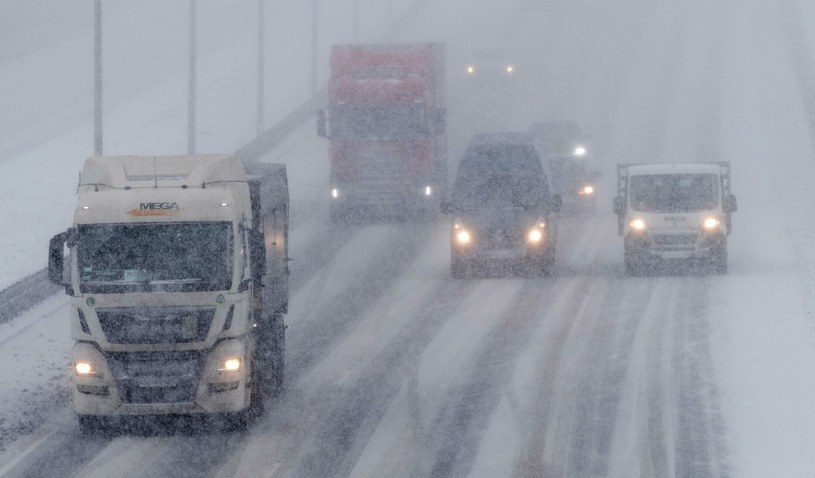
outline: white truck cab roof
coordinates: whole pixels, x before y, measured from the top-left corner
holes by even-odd
[[[659,163],[655,164],[630,164],[627,168],[628,176],[645,175],[670,174],[721,174],[722,170],[720,164],[716,163]]]

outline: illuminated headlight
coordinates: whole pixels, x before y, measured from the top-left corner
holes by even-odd
[[[576,146],[573,152],[573,155],[576,156],[581,157],[586,155],[587,151],[585,147],[583,146]]]
[[[536,228],[537,229],[532,229],[528,234],[527,238],[529,242],[534,244],[538,243],[542,240],[543,236],[543,235],[542,231]]]
[[[468,74],[474,74],[475,70],[474,66],[468,66],[466,70]]]
[[[640,219],[633,219],[629,224],[629,226],[633,229],[638,231],[642,231],[646,228],[646,224],[644,220]]]
[[[592,195],[594,192],[594,187],[590,185],[586,185],[580,190],[580,194],[583,195]]]
[[[715,228],[719,226],[720,222],[719,218],[713,217],[709,217],[704,220],[703,225],[704,229],[710,230]]]
[[[332,188],[331,191],[331,197],[335,199],[339,197],[339,192],[337,188]]]
[[[514,71],[514,67],[512,65],[508,65],[506,68],[506,72],[509,74],[512,74]]]
[[[224,360],[219,364],[218,372],[236,372],[240,371],[241,367],[241,358],[228,358]]]
[[[472,239],[470,232],[464,229],[459,226],[455,234],[456,239],[459,244],[465,245],[471,243]]]
[[[92,363],[87,361],[79,361],[74,363],[74,372],[77,376],[84,377],[99,377],[100,375]]]
[[[432,190],[431,185],[430,187],[429,185],[424,188],[424,192],[425,196],[431,196],[433,191]]]

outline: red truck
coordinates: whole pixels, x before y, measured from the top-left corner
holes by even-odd
[[[318,136],[329,138],[330,176],[329,192],[331,220],[336,223],[358,218],[384,217],[409,218],[438,212],[447,173],[447,144],[445,131],[444,48],[441,43],[415,44],[334,45],[331,53],[328,109],[318,112]]]

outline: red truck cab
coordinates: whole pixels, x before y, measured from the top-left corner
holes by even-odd
[[[444,68],[443,47],[439,44],[413,44],[409,45],[339,45],[332,48],[328,111],[319,113],[318,134],[329,138],[330,179],[329,192],[332,221],[339,222],[359,217],[392,217],[401,218],[438,211],[447,172],[444,97]]]

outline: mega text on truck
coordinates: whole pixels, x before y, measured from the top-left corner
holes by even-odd
[[[332,47],[328,110],[318,112],[318,135],[329,138],[330,176],[329,190],[331,217],[334,222],[361,215],[390,216],[403,217],[418,213],[436,213],[447,173],[444,95],[444,50],[442,44],[409,44],[405,45],[340,45]]]
[[[717,274],[727,273],[727,240],[731,230],[731,215],[737,209],[735,196],[731,192],[730,164],[726,162],[712,163],[656,164],[618,164],[617,173],[618,194],[614,202],[614,211],[618,216],[618,232],[624,239],[624,261],[627,274],[641,273],[645,267],[668,261],[692,261],[712,266]]]
[[[222,413],[239,424],[261,411],[263,395],[273,395],[282,387],[284,360],[284,315],[288,302],[288,191],[285,165],[269,164],[245,165],[235,156],[195,155],[158,157],[93,157],[86,160],[81,174],[73,227],[50,240],[49,271],[50,280],[64,285],[69,296],[71,333],[76,342],[71,353],[74,407],[83,428],[95,427],[105,416],[117,415]],[[66,243],[70,254],[64,257]]]

